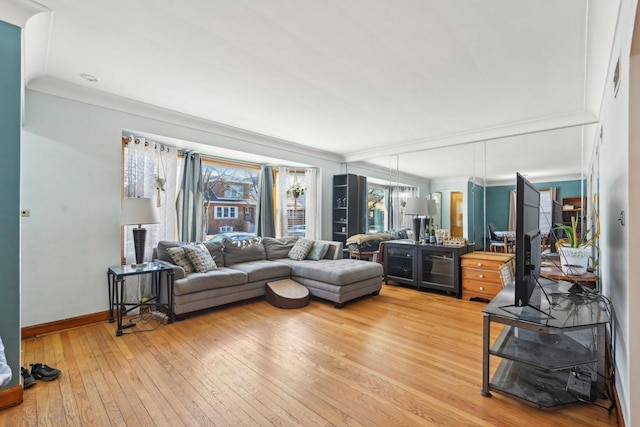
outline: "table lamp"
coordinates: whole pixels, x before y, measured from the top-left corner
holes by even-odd
[[[160,222],[158,212],[151,198],[124,198],[122,205],[122,210],[121,225],[138,225],[138,227],[133,229],[133,236],[136,261],[133,267],[140,268],[145,266],[144,257],[146,234],[146,229],[142,227],[142,224],[155,224]]]
[[[414,223],[413,229],[414,231],[414,240],[417,244],[419,242],[421,233],[421,220],[420,216],[424,216],[427,215],[428,209],[427,199],[423,198],[416,197],[407,199],[405,207],[405,214],[414,216],[413,224]]]

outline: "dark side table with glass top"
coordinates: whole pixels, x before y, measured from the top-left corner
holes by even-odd
[[[541,279],[530,300],[535,307],[514,307],[514,285],[507,286],[484,308],[483,339],[483,369],[482,394],[490,398],[492,390],[537,407],[548,408],[584,401],[590,401],[605,394],[608,378],[605,371],[605,338],[612,318],[608,301],[598,293],[586,291],[573,293],[572,283]],[[494,342],[491,338],[492,322],[504,325],[501,332]],[[490,380],[490,358],[500,359],[499,365]]]
[[[140,267],[129,265],[121,265],[109,267],[107,272],[109,297],[109,323],[117,322],[116,336],[121,336],[125,328],[136,325],[133,322],[123,326],[122,321],[123,316],[132,310],[143,306],[150,306],[166,310],[167,322],[172,323],[175,319],[173,311],[173,298],[174,276],[173,268],[160,262],[149,262]],[[125,281],[125,277],[150,274],[152,277],[152,289],[153,295],[143,302],[130,303],[126,302],[124,297]],[[167,290],[167,297],[166,302],[162,302],[161,295],[161,279],[163,274],[166,278]],[[114,318],[114,308],[116,317]]]

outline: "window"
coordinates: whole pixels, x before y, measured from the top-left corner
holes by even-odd
[[[306,237],[306,227],[305,223],[306,213],[306,188],[305,171],[289,170],[287,181],[287,191],[286,195],[287,201],[287,235],[291,236]]]
[[[228,184],[224,189],[224,197],[227,198],[242,198],[244,194],[244,186],[242,185],[232,184]]]
[[[216,219],[225,218],[237,219],[238,215],[237,214],[237,208],[235,207],[220,206],[216,206],[215,211],[215,217]]]
[[[206,216],[206,225],[205,230],[208,238],[225,230],[239,231],[255,233],[255,214],[258,195],[258,182],[260,169],[258,165],[219,159],[203,158],[202,165],[202,170]]]
[[[367,193],[367,212],[368,232],[378,232],[386,229],[385,224],[387,224],[386,195],[387,191],[384,186],[376,184],[368,184]]]

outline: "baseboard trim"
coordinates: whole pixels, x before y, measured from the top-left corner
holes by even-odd
[[[23,402],[23,388],[22,384],[20,384],[1,390],[0,391],[0,410],[2,410],[19,404]]]
[[[57,332],[63,330],[87,325],[104,321],[109,319],[109,312],[107,309],[106,311],[89,314],[42,324],[25,327],[21,328],[21,333],[22,339],[32,338],[40,335]]]
[[[618,426],[623,427],[625,427],[625,424],[623,414],[621,410],[621,404],[619,398],[618,391],[617,393],[617,388],[614,383],[612,386],[613,397],[615,408],[618,425]]]

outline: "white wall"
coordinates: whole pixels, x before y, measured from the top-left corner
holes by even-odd
[[[25,116],[22,137],[21,203],[23,208],[30,208],[31,216],[22,220],[21,263],[22,285],[22,327],[108,310],[106,273],[108,266],[120,264],[120,206],[122,157],[121,146],[122,128],[131,129],[199,143],[214,147],[244,150],[274,158],[274,149],[267,146],[104,108],[33,91],[26,91]],[[280,159],[315,165],[321,168],[323,200],[332,200],[332,176],[341,172],[339,163],[280,150],[276,153]],[[323,239],[331,239],[331,209],[329,204],[322,216]]]
[[[639,154],[636,150],[630,150],[629,139],[629,57],[637,0],[622,1],[616,35],[600,117],[603,133],[600,149],[600,159],[599,163],[600,177],[601,263],[600,263],[603,293],[611,299],[614,311],[616,384],[626,425],[637,425],[640,412],[640,396],[636,390],[640,385],[640,374],[636,366],[639,352],[637,328],[640,324],[640,311],[635,308],[640,296],[637,284],[640,271],[637,260],[640,253],[637,240],[629,240],[630,230],[637,226],[637,211],[633,212],[629,208],[639,202],[638,185],[630,186],[630,180],[640,181],[637,169]],[[620,56],[621,85],[615,98],[612,80],[614,67]],[[621,211],[625,211],[625,226],[618,220]],[[640,103],[640,98],[633,102]]]

